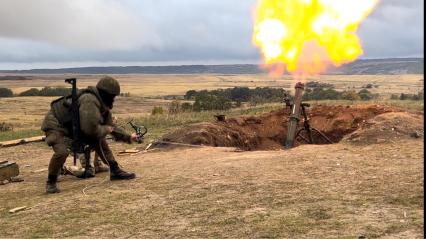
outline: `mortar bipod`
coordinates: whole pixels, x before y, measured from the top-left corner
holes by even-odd
[[[311,106],[307,103],[301,103],[301,107],[303,116],[304,117],[303,128],[299,129],[297,133],[296,134],[295,139],[297,140],[298,136],[299,137],[309,144],[314,144],[314,139],[313,141],[312,133],[313,131],[317,133],[326,141],[331,144],[333,143],[326,135],[317,129],[313,127],[310,126],[309,119],[306,112],[306,108]],[[304,130],[305,131],[308,137],[308,139],[301,134]]]

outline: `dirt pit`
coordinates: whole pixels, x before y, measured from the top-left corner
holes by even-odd
[[[200,145],[220,147],[235,147],[240,149],[249,151],[256,150],[278,150],[283,149],[283,145],[286,139],[287,133],[288,118],[290,114],[290,108],[285,108],[262,115],[258,117],[243,117],[227,119],[223,122],[205,123],[201,123],[189,125],[164,136],[154,147],[159,148],[178,147],[184,144],[195,145]],[[349,142],[371,141],[378,142],[383,132],[377,128],[387,128],[392,129],[387,126],[390,121],[396,124],[401,121],[409,120],[410,123],[406,124],[405,129],[398,131],[393,130],[393,132],[399,132],[400,136],[414,137],[416,136],[423,137],[423,120],[422,116],[412,114],[396,110],[388,107],[375,105],[359,106],[325,106],[319,105],[312,108],[307,109],[310,125],[323,133],[334,143],[341,141],[344,137]],[[315,131],[312,135],[315,144],[325,144],[329,143]],[[308,143],[298,136],[294,146]],[[303,128],[303,120],[300,120],[299,128]],[[391,114],[385,117],[377,118],[377,116]],[[357,134],[355,132],[359,129],[362,131]],[[395,117],[400,117],[396,121]],[[374,125],[378,127],[371,127]]]
[[[391,112],[389,113],[381,114],[367,121],[357,130],[347,135],[343,139],[344,141],[362,145],[389,142],[394,142],[400,139],[412,138],[417,139],[423,139],[424,135],[424,118],[423,114],[412,114],[404,112]]]

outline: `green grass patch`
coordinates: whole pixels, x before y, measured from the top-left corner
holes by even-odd
[[[19,139],[44,135],[44,133],[40,130],[29,129],[25,130],[20,130],[14,131],[0,132],[0,142],[5,141]]]
[[[134,118],[134,122],[138,125],[143,125],[148,128],[148,133],[145,138],[145,142],[148,143],[153,140],[159,139],[163,135],[177,128],[190,124],[204,122],[213,122],[217,119],[214,116],[218,114],[225,114],[227,118],[231,117],[259,115],[281,108],[283,106],[280,104],[270,104],[261,106],[246,108],[241,108],[233,109],[226,111],[213,111],[191,112],[185,112],[174,114],[158,114],[147,116],[149,117]],[[129,132],[131,132],[134,130],[126,123],[131,119],[123,119],[118,123],[123,127]]]

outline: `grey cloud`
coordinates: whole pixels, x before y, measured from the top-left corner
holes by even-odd
[[[0,5],[0,62],[16,62],[95,61],[104,62],[108,61],[161,62],[195,61],[199,62],[239,60],[243,61],[260,59],[259,52],[252,44],[252,14],[257,1],[253,0],[238,1],[214,0],[146,0],[142,1],[132,0],[30,0],[1,0]],[[381,0],[377,8],[360,27],[359,31],[365,52],[364,57],[390,57],[423,56],[423,0]]]
[[[423,47],[424,31],[423,20],[424,16],[423,9],[424,2],[421,0],[382,0],[375,11],[363,22],[359,30],[359,34],[362,40],[365,52],[365,57],[395,57],[418,56],[423,56]]]
[[[155,30],[142,22],[140,22],[135,14],[119,1],[107,0],[34,0],[30,1],[24,0],[2,0],[0,4],[0,34],[4,37],[25,39],[34,41],[45,42],[56,45],[76,48],[104,50],[113,49],[130,49],[142,46],[152,46],[153,43],[161,43],[160,38],[155,34]]]
[[[257,1],[252,0],[239,2],[232,1],[188,0],[172,0],[170,1],[164,1],[153,4],[150,2],[144,2],[142,8],[151,9],[157,14],[153,15],[148,12],[146,18],[159,31],[165,44],[162,48],[158,49],[159,52],[170,53],[169,57],[177,59],[186,56],[194,59],[202,57],[209,58],[220,58],[220,55],[225,58],[234,58],[256,57],[258,52],[252,47],[251,40],[251,35],[252,21],[251,10]]]

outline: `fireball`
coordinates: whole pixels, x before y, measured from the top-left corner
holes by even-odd
[[[324,72],[329,65],[339,66],[357,59],[363,53],[359,37],[355,34],[360,24],[372,11],[379,0],[260,0],[256,9],[253,36],[253,43],[260,48],[266,65],[273,70],[285,69],[292,74],[314,75]]]

